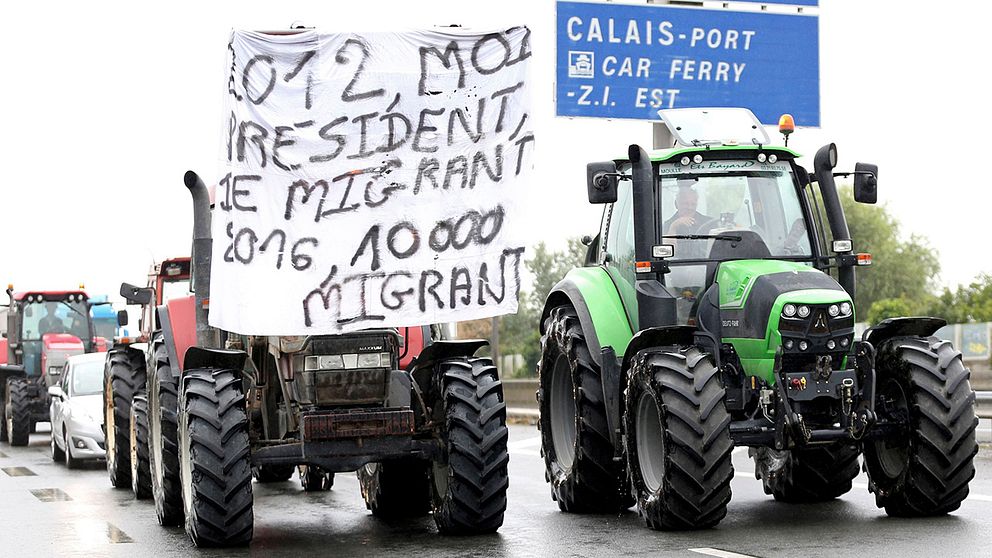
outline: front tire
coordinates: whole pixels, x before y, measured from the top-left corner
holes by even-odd
[[[957,509],[969,493],[969,483],[976,473],[973,460],[978,451],[975,433],[978,422],[975,412],[975,395],[970,386],[968,369],[964,367],[960,353],[948,342],[934,338],[905,337],[887,341],[879,350],[876,367],[878,371],[876,409],[879,419],[902,422],[906,427],[905,434],[864,444],[865,463],[870,482],[869,487],[875,494],[876,504],[890,516],[911,517],[943,515]]]
[[[769,448],[753,448],[749,452],[755,461],[755,474],[762,482],[765,493],[772,495],[778,501],[790,503],[813,503],[827,501],[841,496],[852,490],[852,481],[860,472],[858,457],[860,453],[857,447],[843,444],[835,444],[828,446],[818,446],[777,452]]]
[[[133,397],[143,389],[146,382],[145,367],[137,352],[126,349],[114,350],[108,355],[104,381],[104,401],[105,449],[108,472],[112,486],[116,488],[132,488],[130,454],[130,408]]]
[[[177,379],[173,376],[167,351],[161,336],[157,335],[153,341],[153,352],[151,365],[155,366],[155,374],[148,377],[149,462],[152,485],[152,493],[158,521],[162,526],[173,526],[181,524],[183,520],[183,508],[179,468],[177,431],[178,389]]]
[[[430,462],[414,459],[399,460],[367,464],[357,471],[363,498],[367,507],[375,517],[387,519],[421,517],[430,513],[432,500],[429,474]]]
[[[51,433],[51,452],[52,462],[58,463],[64,461],[65,457],[65,451],[58,445],[57,440],[57,432],[53,429]]]
[[[251,541],[253,532],[253,509],[248,419],[245,410],[245,398],[238,375],[232,369],[191,369],[184,373],[180,405],[179,445],[183,499],[187,533],[197,547],[226,547],[246,545]]]
[[[627,391],[624,421],[628,467],[633,494],[637,500],[638,510],[650,528],[657,530],[685,530],[709,528],[720,522],[725,516],[731,493],[730,483],[734,473],[731,456],[733,448],[729,427],[731,420],[724,403],[725,393],[718,370],[707,356],[694,347],[678,353],[642,351],[636,355]]]
[[[304,492],[317,492],[330,490],[333,486],[336,473],[328,472],[317,466],[305,465],[299,465],[298,470],[302,488]]]
[[[496,368],[488,358],[453,358],[439,362],[436,368],[440,399],[433,406],[444,453],[431,467],[432,508],[434,520],[441,534],[456,535],[491,533],[496,532],[503,523],[508,483],[508,463],[506,415],[502,387]]]
[[[31,418],[31,402],[29,381],[24,378],[9,378],[7,384],[5,406],[5,427],[8,440],[11,446],[27,446],[29,441]]]
[[[147,399],[143,393],[135,396],[130,405],[129,430],[129,444],[130,454],[129,458],[131,470],[132,490],[136,498],[140,500],[151,498],[152,494],[152,486],[149,462]]]
[[[630,507],[632,503],[626,491],[624,464],[614,460],[615,450],[608,424],[600,369],[592,359],[575,310],[568,305],[552,309],[545,323],[545,333],[541,340],[542,354],[538,370],[540,381],[540,427],[546,479],[551,483],[552,496],[562,511],[578,513],[614,513]]]

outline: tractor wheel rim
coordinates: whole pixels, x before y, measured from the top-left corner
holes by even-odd
[[[879,464],[884,474],[891,479],[897,479],[909,465],[909,436],[903,436],[890,438],[881,439],[874,442]],[[902,386],[896,381],[891,379],[886,382],[881,391],[881,396],[892,401],[891,405],[899,410],[903,411],[903,416],[908,416],[909,410],[908,400]]]
[[[661,422],[659,408],[655,397],[649,392],[645,392],[640,395],[637,405],[635,429],[637,460],[640,471],[645,487],[652,493],[658,492],[662,487],[665,474],[665,458],[664,433]]]
[[[104,397],[105,409],[105,430],[107,434],[105,438],[105,444],[107,459],[115,469],[116,467],[116,443],[115,428],[116,428],[113,403],[112,388],[112,381],[109,377],[104,387],[105,393],[110,395]]]
[[[570,366],[566,355],[560,354],[556,360],[552,371],[550,401],[550,416],[552,439],[556,459],[561,466],[566,469],[570,468],[574,461],[577,432],[576,423],[576,405],[574,388]]]

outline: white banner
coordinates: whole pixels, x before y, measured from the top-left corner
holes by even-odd
[[[324,34],[311,31],[282,35],[234,31],[229,45],[224,140],[226,159],[213,213],[214,243],[209,324],[237,333],[264,335],[304,335],[475,319],[516,312],[526,224],[520,222],[518,204],[524,202],[534,143],[527,77],[531,33],[524,27],[491,33],[476,33],[458,29],[396,33]]]

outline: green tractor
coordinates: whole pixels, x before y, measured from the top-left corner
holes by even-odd
[[[946,321],[927,317],[887,319],[855,338],[855,268],[871,263],[870,255],[855,253],[834,180],[837,151],[832,143],[817,151],[811,174],[798,164],[795,151],[771,145],[763,126],[745,109],[684,109],[661,112],[675,147],[649,153],[633,144],[626,157],[587,165],[589,202],[605,206],[599,234],[587,242],[587,265],[571,270],[550,293],[542,317],[539,403],[542,450],[553,497],[564,512],[612,513],[635,504],[650,528],[668,530],[708,528],[722,520],[731,497],[732,449],[747,445],[765,492],[786,503],[831,500],[849,491],[863,461],[877,505],[893,516],[929,516],[950,513],[967,497],[976,452],[974,395],[959,351],[933,335]],[[857,202],[876,203],[877,166],[857,163],[854,174],[854,196]]]

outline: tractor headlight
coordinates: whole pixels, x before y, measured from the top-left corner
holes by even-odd
[[[703,159],[702,155],[701,154],[697,154],[693,156],[693,162],[697,164],[698,164],[702,163]]]
[[[848,302],[842,302],[839,308],[841,316],[847,316],[851,315],[853,309],[851,304]]]
[[[799,344],[799,348],[802,352],[803,351],[807,350],[809,346],[808,342],[804,340],[801,340]]]
[[[774,154],[770,154],[768,157],[768,163],[773,164],[777,162],[777,156]]]
[[[790,350],[794,347],[794,341],[791,339],[787,339],[784,343],[784,345],[785,349]]]
[[[810,313],[810,309],[807,305],[803,305],[798,307],[797,312],[798,316],[802,318],[806,318],[809,317]]]
[[[830,317],[836,317],[840,314],[840,310],[839,306],[835,304],[831,304],[828,308],[828,313]]]
[[[691,162],[689,157],[687,156],[683,156],[680,161],[681,166],[688,166]]]
[[[759,163],[763,163],[767,160],[767,156],[763,153],[759,153],[757,156],[757,160]]]
[[[61,374],[61,367],[57,366],[50,366],[48,369],[48,374],[52,376],[57,376]]]
[[[357,367],[362,368],[372,368],[380,366],[380,355],[377,353],[366,353],[364,354],[359,354],[357,360]]]
[[[794,304],[789,303],[784,305],[783,310],[783,314],[787,317],[792,317],[796,315],[797,310]]]
[[[832,350],[836,348],[836,344],[834,340],[828,340],[826,344],[828,350]]]

